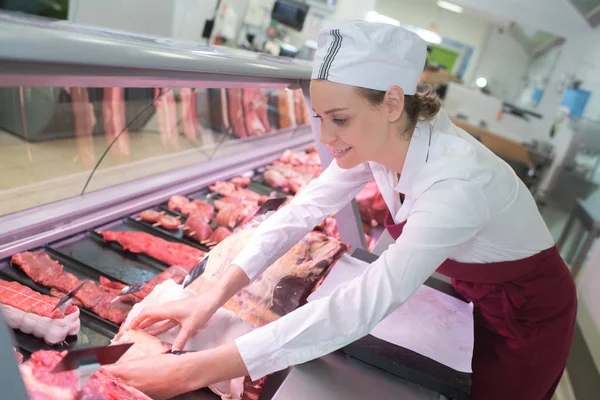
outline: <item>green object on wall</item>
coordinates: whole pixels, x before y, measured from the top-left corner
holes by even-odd
[[[437,45],[430,44],[431,51],[428,56],[428,61],[433,64],[444,66],[450,72],[452,72],[456,62],[460,55],[456,52],[443,47],[435,46]]]

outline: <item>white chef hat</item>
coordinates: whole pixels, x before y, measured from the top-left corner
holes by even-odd
[[[312,79],[323,79],[333,82],[376,90],[386,91],[392,86],[396,85],[402,88],[405,94],[412,95],[416,93],[417,84],[425,65],[427,50],[427,44],[420,36],[404,28],[384,23],[377,23],[358,20],[337,23],[322,30],[318,36],[318,47],[314,60]]]

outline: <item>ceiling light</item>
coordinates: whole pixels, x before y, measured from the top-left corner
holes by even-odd
[[[375,11],[371,11],[369,12],[368,12],[366,17],[366,21],[371,22],[378,22],[385,23],[397,26],[401,26],[399,21],[389,17],[380,14]]]
[[[458,13],[462,13],[463,12],[463,8],[462,7],[450,2],[442,0],[438,0],[437,3],[438,7],[454,12]]]
[[[442,42],[442,37],[438,34],[435,32],[420,28],[417,28],[413,31],[416,33],[424,40],[430,43],[437,44],[441,44]]]
[[[476,84],[479,88],[483,88],[487,86],[487,79],[483,77],[481,77],[476,80]]]

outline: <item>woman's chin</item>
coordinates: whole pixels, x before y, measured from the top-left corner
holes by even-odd
[[[360,164],[361,164],[361,161],[353,157],[341,157],[343,158],[336,159],[336,161],[339,167],[343,169],[350,169],[355,167]]]

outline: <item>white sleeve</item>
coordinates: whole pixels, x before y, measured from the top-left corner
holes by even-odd
[[[400,238],[385,251],[378,260],[370,265],[361,276],[335,289],[330,296],[311,302],[267,325],[237,339],[236,344],[252,379],[256,379],[279,370],[317,358],[336,350],[366,335],[382,320],[409,298],[457,247],[473,238],[489,219],[487,201],[480,187],[469,182],[457,180],[446,180],[435,184],[417,199]]]
[[[351,201],[373,177],[370,167],[365,163],[351,169],[341,169],[334,160],[320,176],[312,181],[287,205],[261,223],[249,244],[235,258],[231,263],[240,266],[252,281],[274,262],[283,255],[326,217],[335,214]]]

